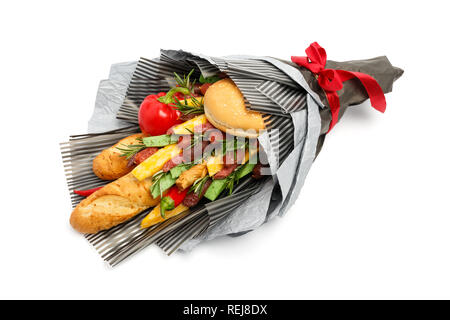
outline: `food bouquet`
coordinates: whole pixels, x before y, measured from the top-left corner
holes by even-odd
[[[252,230],[276,216],[285,214],[297,198],[306,176],[328,133],[337,123],[347,107],[360,104],[369,99],[372,106],[383,113],[386,107],[384,93],[391,92],[393,83],[404,72],[390,64],[386,57],[346,62],[327,61],[325,50],[314,42],[306,51],[306,57],[292,57],[290,61],[267,57],[244,56],[214,57],[173,50],[162,50],[160,57],[113,65],[109,79],[101,82],[93,116],[89,123],[89,134],[71,136],[70,141],[61,144],[62,155],[73,206],[70,222],[74,229],[84,234],[110,265],[115,265],[154,242],[169,254],[179,249],[188,250],[201,241],[225,235],[239,235]]]

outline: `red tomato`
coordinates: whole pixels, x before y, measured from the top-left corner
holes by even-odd
[[[160,93],[156,95],[151,95],[147,96],[141,104],[138,115],[139,126],[144,134],[153,136],[166,134],[167,130],[173,126],[182,122],[178,120],[180,113],[177,109],[156,100],[160,97],[165,95],[165,93]]]

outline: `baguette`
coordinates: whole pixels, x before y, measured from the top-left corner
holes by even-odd
[[[121,155],[121,151],[115,148],[120,146],[127,145],[137,144],[140,142],[136,139],[143,137],[143,134],[134,134],[123,139],[111,147],[104,150],[93,160],[93,171],[97,177],[103,180],[114,180],[119,178],[127,174],[132,171],[135,166],[129,166],[127,158]]]
[[[157,205],[160,201],[160,197],[156,198],[151,197],[150,187],[152,183],[150,178],[139,181],[130,173],[129,173],[115,181],[111,182],[82,201],[78,205],[73,211],[70,218],[70,222],[73,228],[79,232],[91,234],[99,231],[108,229],[128,220],[144,210]]]

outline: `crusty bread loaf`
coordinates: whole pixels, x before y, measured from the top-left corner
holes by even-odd
[[[131,218],[144,210],[157,205],[161,201],[159,197],[155,199],[152,197],[149,189],[152,183],[150,178],[139,181],[130,173],[110,183],[80,202],[71,215],[70,222],[74,229],[82,233],[95,233],[99,231],[108,229],[125,221]]]
[[[121,151],[115,147],[123,147],[126,145],[138,144],[140,142],[136,139],[144,136],[142,134],[135,134],[125,138],[121,140],[113,146],[102,151],[93,161],[93,171],[100,179],[107,180],[114,180],[119,178],[125,175],[131,171],[135,166],[128,166],[128,161],[125,156],[121,156]]]

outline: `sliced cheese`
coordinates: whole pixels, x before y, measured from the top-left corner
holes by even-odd
[[[204,124],[207,122],[207,117],[203,114],[202,114],[183,123],[177,126],[173,129],[173,133],[176,134],[182,135],[183,134],[190,134],[194,131],[194,127]]]
[[[223,156],[221,155],[216,155],[218,156],[213,156],[209,157],[206,163],[207,168],[209,176],[211,177],[213,176],[222,169],[224,165],[223,162]]]
[[[140,181],[152,176],[163,168],[164,164],[171,159],[176,156],[180,154],[181,150],[176,144],[173,144],[160,149],[155,153],[140,164],[136,168],[132,170],[132,174]]]
[[[223,159],[223,155],[217,155],[215,156],[210,156],[207,161],[206,164],[209,176],[211,177],[213,176],[221,170],[224,166]],[[258,149],[252,149],[250,154],[248,150],[245,151],[245,155],[242,163],[240,164],[244,164],[248,162],[250,158],[250,156],[252,156],[257,153]]]
[[[199,98],[196,98],[197,102],[196,104],[192,98],[181,100],[178,101],[183,105],[185,105],[187,104],[188,106],[197,107],[197,105],[198,103],[203,104],[203,97]]]

